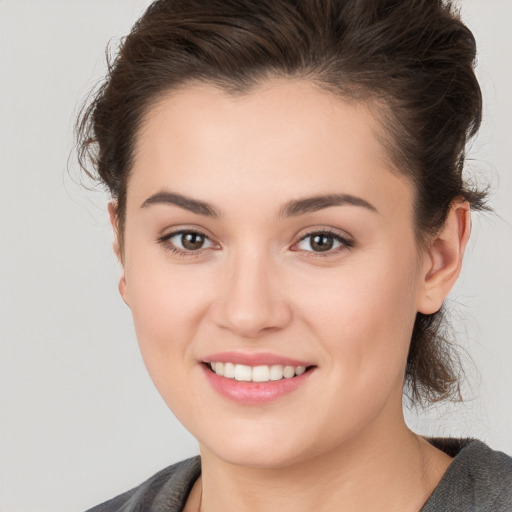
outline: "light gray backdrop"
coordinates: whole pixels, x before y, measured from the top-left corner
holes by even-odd
[[[129,312],[117,294],[118,267],[111,253],[111,235],[106,216],[106,198],[100,193],[86,193],[66,175],[67,158],[72,146],[72,125],[77,105],[104,70],[104,48],[108,40],[125,34],[148,2],[139,0],[0,0],[0,48],[1,282],[1,511],[6,512],[58,512],[83,510],[138,483],[162,467],[196,452],[195,442],[175,420],[153,388],[140,359]],[[465,406],[445,406],[421,415],[407,414],[411,425],[425,434],[478,436],[496,448],[512,453],[512,406],[510,400],[512,388],[512,65],[510,60],[512,11],[511,0],[463,0],[463,16],[479,40],[479,73],[485,96],[485,117],[482,131],[472,150],[473,167],[499,189],[491,201],[499,215],[474,218],[474,231],[462,277],[452,296],[459,340],[474,359],[479,373],[468,369],[473,386],[467,390],[469,399]]]

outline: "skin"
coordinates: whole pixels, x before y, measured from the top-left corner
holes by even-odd
[[[443,230],[423,249],[417,245],[413,218],[414,191],[410,182],[394,168],[379,140],[380,123],[363,104],[349,103],[309,83],[288,79],[270,81],[250,92],[236,97],[208,85],[193,85],[165,96],[148,112],[137,139],[134,163],[128,186],[124,247],[115,246],[124,266],[119,291],[131,309],[143,358],[156,387],[171,410],[200,443],[203,472],[190,497],[186,510],[197,510],[202,491],[202,511],[419,510],[445,471],[451,459],[408,430],[402,416],[402,387],[409,342],[416,312],[436,312],[458,276],[469,229],[468,203],[454,202]],[[205,377],[202,363],[209,354],[228,351],[251,353],[269,352],[306,361],[315,367],[303,385],[272,403],[241,405],[217,394]],[[279,216],[284,206],[292,200],[334,193],[347,194],[365,200],[372,208],[347,203],[295,216]],[[170,203],[144,204],[151,196],[166,191],[207,202],[219,212],[217,217],[202,215]],[[208,236],[203,247],[183,257],[170,251],[182,238],[161,239],[179,229],[192,229]],[[349,240],[324,253],[314,252],[308,233],[328,231]],[[109,205],[113,227],[117,227],[115,204]]]

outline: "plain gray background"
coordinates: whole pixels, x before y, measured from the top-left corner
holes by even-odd
[[[80,511],[137,484],[162,467],[197,452],[195,442],[174,419],[152,385],[138,353],[129,311],[116,293],[119,270],[111,251],[111,234],[106,215],[106,197],[100,192],[86,192],[67,175],[67,160],[72,147],[72,126],[77,106],[104,71],[104,47],[110,38],[124,35],[149,1],[137,0],[0,0],[0,56],[1,276],[1,511],[6,512]],[[461,279],[451,296],[458,340],[474,360],[478,371],[468,366],[467,404],[455,406],[450,404],[419,414],[408,412],[410,426],[425,434],[480,437],[494,447],[512,454],[512,406],[510,402],[512,387],[512,66],[510,58],[512,11],[511,0],[462,0],[463,17],[479,41],[478,74],[485,93],[485,116],[482,130],[471,151],[473,172],[491,182],[496,191],[491,203],[498,214],[474,217],[474,229]],[[77,168],[71,159],[71,172]]]

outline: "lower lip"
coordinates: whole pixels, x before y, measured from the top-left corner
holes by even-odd
[[[292,392],[304,384],[313,372],[312,368],[301,375],[287,379],[284,378],[278,381],[272,381],[259,383],[255,382],[243,382],[223,377],[218,375],[212,371],[206,366],[202,364],[205,375],[212,386],[220,395],[240,404],[262,404],[275,401],[287,394]]]

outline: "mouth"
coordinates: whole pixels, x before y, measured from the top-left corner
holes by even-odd
[[[296,366],[275,364],[276,365],[261,365],[253,366],[228,362],[213,361],[204,363],[207,369],[220,377],[240,382],[267,383],[290,379],[298,377],[311,370],[314,366],[306,366],[300,365]]]
[[[308,365],[302,362],[289,360],[275,361],[268,361],[273,364],[263,364],[262,359],[269,359],[261,356],[256,357],[246,356],[243,364],[239,360],[245,358],[238,355],[239,362],[230,361],[228,355],[224,354],[217,357],[223,361],[218,361],[216,356],[211,360],[203,361],[201,365],[205,376],[212,387],[217,393],[233,402],[245,405],[260,405],[276,401],[304,387],[315,371],[317,365]],[[256,361],[250,359],[261,359]]]

